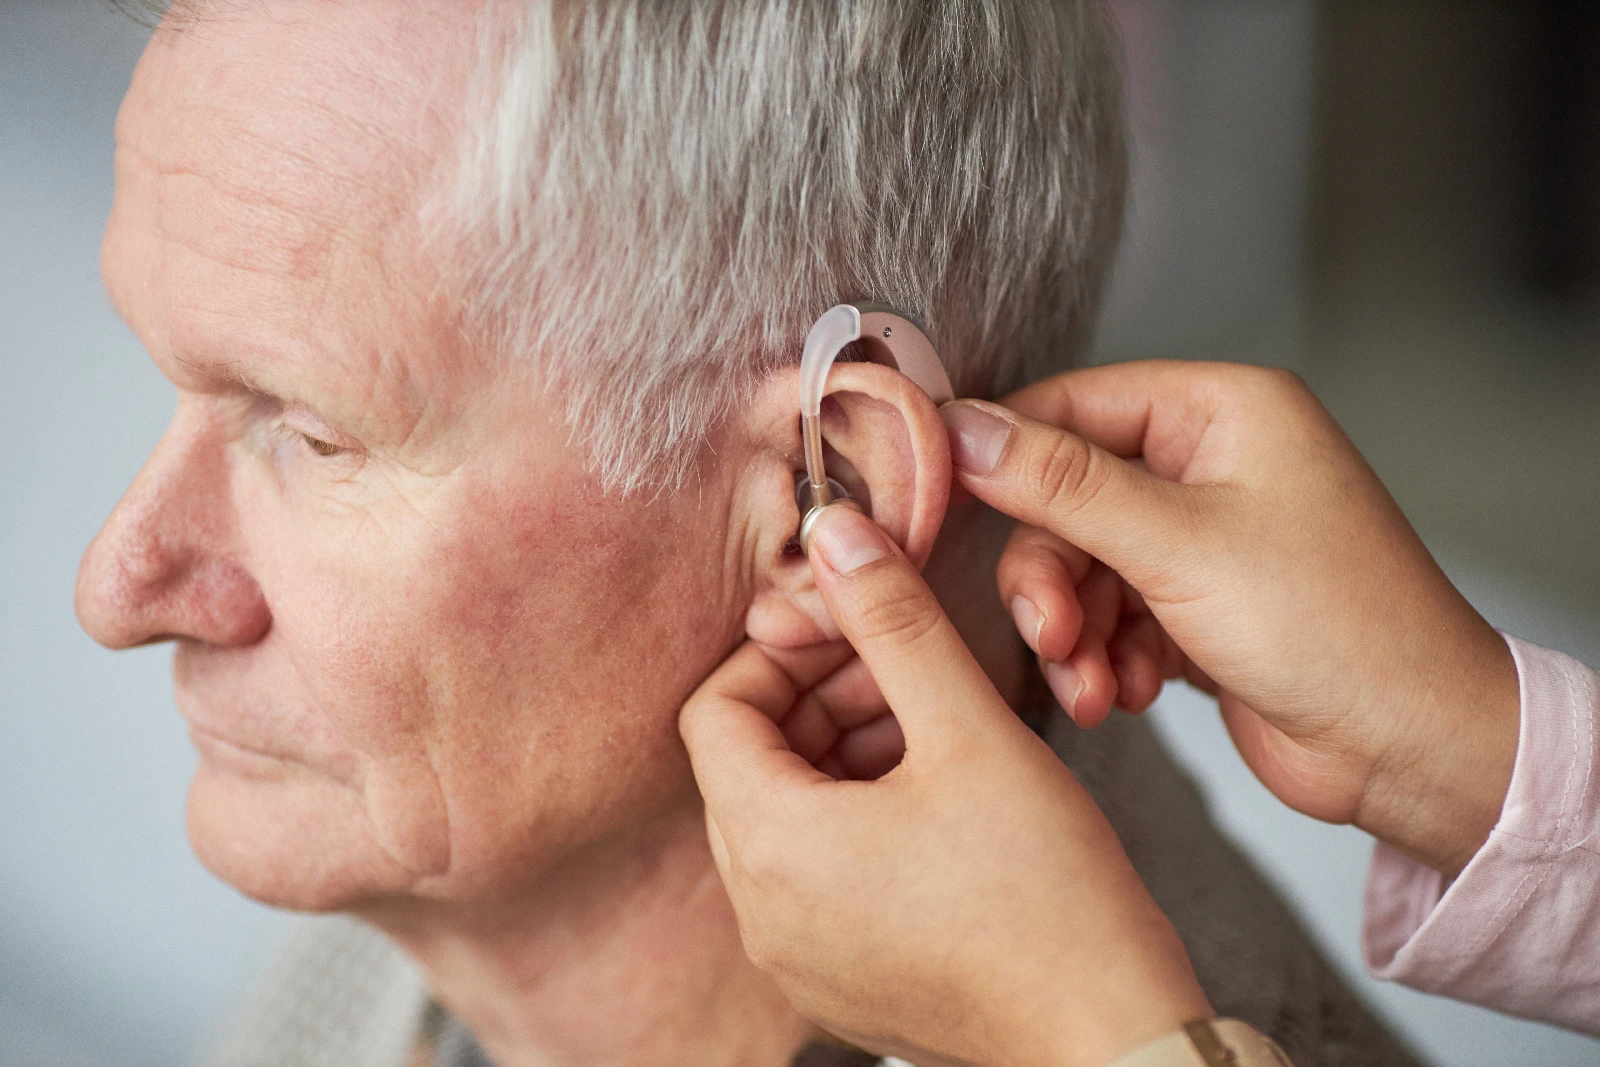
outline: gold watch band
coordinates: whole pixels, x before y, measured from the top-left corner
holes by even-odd
[[[1112,1067],[1293,1067],[1286,1054],[1272,1041],[1244,1022],[1232,1019],[1197,1020],[1119,1059]]]

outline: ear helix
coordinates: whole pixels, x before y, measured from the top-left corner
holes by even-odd
[[[811,327],[805,340],[800,373],[801,431],[807,473],[797,478],[796,498],[802,517],[797,537],[800,550],[808,551],[809,535],[817,517],[826,507],[843,505],[861,510],[839,483],[826,475],[821,432],[821,403],[826,377],[841,349],[857,340],[868,359],[897,369],[920,387],[937,404],[954,398],[950,380],[930,341],[912,321],[886,305],[865,304],[840,304],[826,311]]]

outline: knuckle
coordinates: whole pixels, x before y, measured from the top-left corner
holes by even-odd
[[[681,739],[692,749],[699,741],[706,714],[706,705],[709,699],[702,689],[692,694],[680,710],[678,720],[678,728]]]
[[[1045,531],[1030,528],[1028,536],[1015,536],[1005,547],[998,568],[998,577],[1003,587],[1031,580],[1040,580],[1055,583],[1071,584],[1071,575],[1064,542]]]
[[[781,981],[789,975],[790,970],[786,954],[771,942],[765,934],[754,930],[743,935],[744,951],[750,962],[755,968],[776,980]]]
[[[1254,368],[1255,373],[1266,389],[1274,394],[1289,397],[1296,397],[1310,394],[1310,390],[1303,378],[1296,372],[1282,368]]]
[[[678,721],[678,734],[693,758],[716,753],[720,743],[726,740],[726,730],[722,727],[728,720],[733,701],[721,694],[702,690],[696,692],[680,711]]]
[[[899,647],[918,643],[938,626],[940,612],[930,594],[921,588],[887,590],[865,605],[859,619],[859,631],[863,637],[877,643]]]
[[[803,976],[806,949],[813,939],[800,930],[793,929],[793,924],[774,920],[766,915],[753,915],[740,924],[740,934],[746,956],[754,966],[782,984],[794,982]]]
[[[770,893],[783,887],[792,875],[787,858],[787,852],[771,833],[757,830],[746,837],[739,850],[739,867],[746,882],[753,888],[764,893]]]
[[[1028,535],[1019,539],[1016,548],[1021,559],[1040,569],[1053,573],[1065,567],[1068,550],[1067,544],[1054,534],[1038,528],[1031,528]]]
[[[1288,397],[1296,395],[1310,395],[1310,389],[1298,373],[1284,368],[1233,363],[1206,364],[1201,380],[1210,391],[1223,396],[1265,396]]]
[[[1105,472],[1102,464],[1096,462],[1094,450],[1080,439],[1059,433],[1037,451],[1030,466],[1029,487],[1040,500],[1047,502],[1052,511],[1070,513],[1092,500],[1104,482]]]

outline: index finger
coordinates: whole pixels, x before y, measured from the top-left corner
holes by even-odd
[[[872,675],[901,726],[909,756],[918,745],[932,742],[957,722],[989,724],[1004,718],[1016,721],[923,579],[884,532],[863,514],[846,507],[834,507],[818,517],[810,539],[810,558],[818,586],[827,608]]]
[[[1033,419],[1067,430],[1120,458],[1143,458],[1152,472],[1163,478],[1176,478],[1192,456],[1198,440],[1217,413],[1221,391],[1229,379],[1256,369],[1229,365],[1173,360],[1153,360],[1118,363],[1063,372],[1028,386],[1002,399],[1001,404]]]
[[[947,425],[959,483],[984,503],[1026,524],[1044,529],[1106,563],[1144,593],[1156,588],[1172,573],[1182,571],[1193,553],[1197,512],[1204,502],[1199,488],[1164,480],[1072,432],[991,403],[957,399],[939,409]]]

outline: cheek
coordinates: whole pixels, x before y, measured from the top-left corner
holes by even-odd
[[[446,739],[450,795],[462,860],[488,868],[529,864],[607,833],[652,806],[683,798],[691,782],[675,726],[680,703],[731,642],[730,619],[736,620],[696,561],[673,551],[672,528],[611,499],[566,499],[560,507],[510,508],[480,537],[441,553],[430,593],[440,650],[434,680],[451,697]]]
[[[463,878],[500,879],[508,869],[536,869],[551,857],[637,818],[641,810],[683,796],[691,784],[676,732],[676,712],[691,690],[734,641],[740,615],[721,588],[719,569],[676,548],[709,544],[647,510],[606,497],[525,492],[519,501],[464,481],[435,496],[425,514],[313,516],[281,510],[266,526],[280,532],[262,541],[276,631],[311,699],[358,759],[365,802],[378,838],[413,870],[436,870],[442,850]]]
[[[418,556],[418,524],[383,520],[371,513],[304,499],[265,482],[250,486],[239,504],[243,528],[249,531],[251,563],[272,610],[272,629],[258,654],[265,663],[274,702],[315,723],[334,740],[333,761],[356,768],[346,784],[358,794],[364,825],[350,829],[366,836],[399,867],[416,875],[438,874],[449,868],[451,853],[448,807],[438,773],[427,613],[423,611],[428,571]]]

